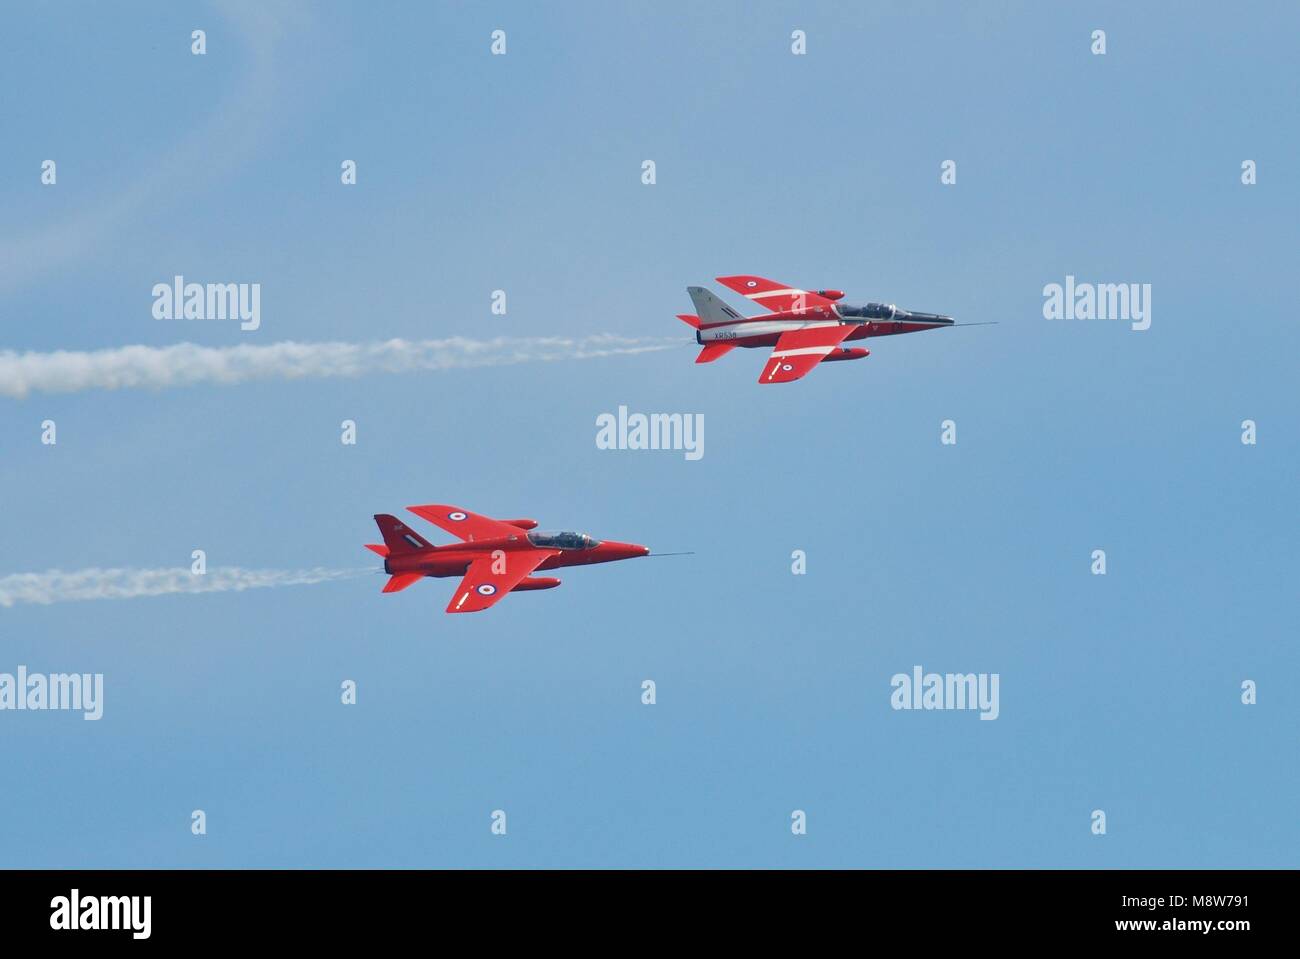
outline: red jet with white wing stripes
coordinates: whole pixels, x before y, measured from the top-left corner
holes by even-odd
[[[842,347],[844,341],[913,332],[955,325],[952,317],[902,310],[891,304],[869,303],[861,308],[839,303],[844,294],[837,290],[806,291],[756,275],[717,276],[718,282],[770,311],[770,315],[742,316],[707,289],[700,287],[687,287],[698,314],[677,316],[696,329],[696,341],[704,347],[695,362],[710,363],[736,347],[773,347],[773,351],[758,381],[762,384],[788,382],[799,379],[821,361],[861,359],[869,355],[868,349]]]
[[[537,532],[537,522],[530,519],[497,520],[449,505],[408,506],[408,510],[459,538],[463,542],[436,547],[389,513],[374,516],[385,544],[366,544],[366,548],[384,558],[384,571],[391,577],[382,592],[397,592],[425,577],[463,577],[445,612],[466,613],[488,609],[509,592],[548,589],[561,585],[556,577],[531,577],[533,571],[609,562],[649,555],[649,548],[636,544],[597,540],[578,532]]]

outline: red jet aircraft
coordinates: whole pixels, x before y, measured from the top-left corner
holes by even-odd
[[[845,295],[839,290],[806,291],[755,275],[719,276],[716,281],[771,311],[772,315],[742,316],[704,287],[687,287],[699,315],[677,315],[696,330],[696,340],[704,347],[695,362],[708,364],[736,347],[775,347],[759,379],[760,384],[789,382],[800,378],[821,361],[862,359],[870,354],[868,349],[840,347],[843,341],[919,331],[954,325],[952,317],[902,310],[891,304],[870,303],[860,308],[837,303]]]
[[[434,546],[394,516],[386,514],[374,515],[385,545],[365,544],[367,548],[384,558],[384,569],[391,577],[382,592],[398,592],[424,577],[464,577],[445,612],[468,613],[487,609],[511,591],[547,589],[559,586],[562,580],[552,577],[529,577],[533,571],[600,563],[650,555],[647,546],[599,540],[577,532],[536,532],[537,522],[530,519],[495,520],[454,506],[434,504],[408,507],[410,511],[464,541],[457,544]]]

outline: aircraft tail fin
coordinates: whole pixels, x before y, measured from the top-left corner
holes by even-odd
[[[713,325],[735,323],[745,318],[707,289],[702,287],[688,287],[687,291],[696,307],[700,326],[705,327]]]
[[[387,554],[401,554],[434,548],[430,543],[396,517],[388,514],[376,514],[374,517],[387,548]]]

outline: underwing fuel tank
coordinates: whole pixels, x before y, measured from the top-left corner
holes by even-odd
[[[842,360],[852,360],[864,358],[870,355],[870,350],[863,348],[837,348],[823,358],[822,362],[826,362]]]
[[[548,589],[558,587],[561,583],[561,579],[554,577],[530,577],[524,579],[510,591],[524,591]]]

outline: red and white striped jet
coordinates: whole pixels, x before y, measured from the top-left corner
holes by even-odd
[[[463,577],[445,612],[464,613],[486,610],[510,592],[549,589],[561,585],[559,578],[530,576],[534,571],[603,563],[651,555],[649,549],[643,545],[612,541],[599,541],[579,532],[538,532],[535,519],[495,519],[451,505],[434,504],[408,507],[410,511],[455,536],[462,542],[437,547],[390,513],[373,516],[385,543],[366,544],[366,548],[384,558],[384,570],[390,577],[382,592],[397,592],[426,577]]]
[[[799,379],[821,361],[861,359],[869,355],[869,349],[841,347],[844,341],[913,332],[955,325],[952,317],[901,310],[892,304],[870,303],[859,308],[837,302],[845,295],[839,290],[806,291],[755,275],[717,276],[717,281],[770,311],[770,315],[742,316],[704,287],[687,287],[698,314],[677,316],[696,329],[696,341],[704,347],[695,362],[710,363],[736,347],[774,347],[759,380],[761,384],[790,382]]]

